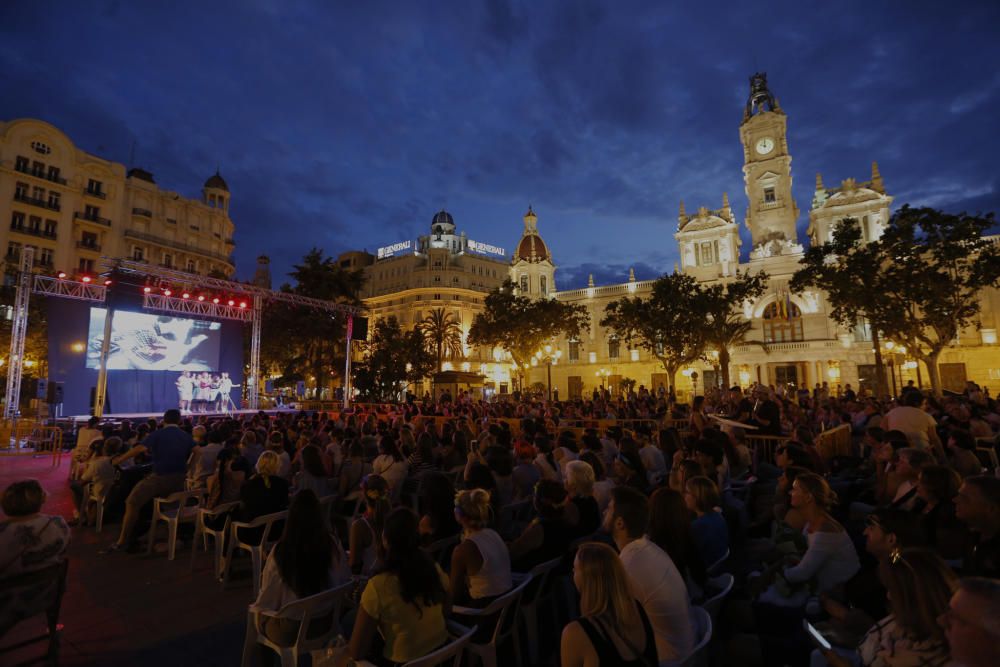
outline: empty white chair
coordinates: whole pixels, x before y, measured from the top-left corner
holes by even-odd
[[[267,613],[248,610],[247,621],[247,630],[244,645],[242,667],[249,667],[254,663],[253,654],[259,644],[268,647],[280,657],[282,667],[296,667],[300,656],[322,648],[328,644],[330,640],[340,632],[340,621],[343,610],[355,585],[353,581],[349,581],[344,584],[326,591],[289,603],[276,612]],[[294,643],[288,646],[281,646],[271,641],[263,632],[262,622],[267,617],[293,619],[299,621],[298,633]],[[327,616],[331,617],[329,627],[320,632],[310,632],[311,621]]]
[[[197,518],[205,493],[203,489],[196,491],[185,491],[173,493],[165,498],[155,498],[152,518],[148,538],[147,554],[151,554],[154,548],[158,523],[162,521],[168,525],[168,560],[174,560],[176,548],[177,534],[179,524],[185,522],[193,522]]]
[[[691,610],[692,621],[694,626],[696,643],[691,653],[684,660],[674,661],[661,661],[658,667],[708,667],[708,646],[712,638],[713,627],[711,618],[708,612],[701,607],[693,606]]]
[[[200,508],[195,524],[195,532],[193,540],[190,565],[193,570],[198,548],[199,536],[202,541],[202,548],[208,552],[208,538],[212,537],[214,545],[214,574],[217,579],[221,574],[224,562],[224,541],[230,524],[229,513],[240,505],[239,500],[221,504],[212,509]],[[208,525],[207,520],[223,515],[227,515],[223,527],[219,529],[213,529]]]
[[[723,556],[706,568],[706,572],[707,576],[712,577],[716,576],[722,573],[723,569],[727,562],[730,556],[730,550],[727,548]]]
[[[709,614],[714,625],[717,624],[719,614],[723,603],[725,599],[731,592],[734,586],[735,579],[732,573],[725,573],[714,578],[707,583],[705,594],[706,598],[702,606]]]
[[[481,609],[458,606],[453,606],[453,612],[471,619],[488,621],[497,614],[495,627],[489,643],[481,644],[470,641],[466,649],[480,658],[484,667],[498,667],[498,647],[509,639],[513,640],[516,665],[520,667],[522,663],[517,611],[519,603],[524,591],[531,581],[530,573],[523,581],[508,592],[499,597],[486,607]]]
[[[278,536],[272,536],[272,526],[278,521],[287,519],[288,511],[284,511],[261,516],[249,522],[230,522],[231,533],[222,574],[222,582],[223,588],[227,584],[231,569],[233,556],[236,549],[246,550],[251,555],[253,592],[255,600],[259,592],[263,564],[265,555],[270,551],[271,546],[277,542]],[[242,541],[240,537],[240,531],[246,531],[261,528],[260,544],[252,544]]]

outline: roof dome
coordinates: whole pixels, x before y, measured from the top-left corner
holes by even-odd
[[[539,235],[535,234],[525,234],[519,242],[515,255],[515,260],[524,260],[530,262],[538,262],[552,259],[545,243]]]
[[[435,214],[432,222],[432,226],[435,226],[441,224],[454,226],[454,221],[452,215],[443,209]]]
[[[217,172],[204,182],[204,188],[207,189],[213,188],[222,190],[226,192],[230,192],[228,186],[225,180],[221,176],[217,168]]]

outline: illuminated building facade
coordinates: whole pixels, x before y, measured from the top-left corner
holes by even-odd
[[[205,182],[199,199],[190,199],[157,186],[151,173],[102,158],[77,148],[68,136],[47,122],[33,119],[19,119],[0,123],[0,220],[0,241],[8,268],[16,267],[23,247],[33,246],[36,271],[81,274],[99,272],[101,256],[128,258],[195,273],[231,277],[236,269],[232,260],[234,225],[229,216],[230,196],[228,186],[218,172]]]

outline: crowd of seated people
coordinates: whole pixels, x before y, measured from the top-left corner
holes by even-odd
[[[396,664],[423,655],[447,642],[446,617],[481,626],[490,620],[452,615],[452,604],[482,609],[514,586],[518,576],[557,558],[579,596],[579,618],[559,617],[563,640],[547,647],[564,665],[649,664],[688,657],[700,639],[693,609],[718,593],[720,572],[734,574],[736,583],[713,629],[713,655],[724,664],[944,665],[954,658],[970,665],[987,664],[972,648],[1000,641],[996,623],[969,610],[996,609],[1000,559],[1000,479],[989,464],[1000,432],[1000,408],[982,389],[935,399],[911,388],[896,401],[818,386],[812,391],[758,386],[708,391],[688,408],[662,392],[639,391],[552,403],[521,396],[487,402],[469,399],[359,407],[345,414],[264,414],[183,422],[171,410],[160,423],[88,427],[86,452],[74,450],[75,477],[97,484],[116,484],[113,471],[142,466],[149,472],[119,501],[126,509],[121,534],[109,551],[130,549],[138,535],[139,512],[153,497],[184,489],[205,489],[208,507],[239,501],[231,517],[242,521],[288,509],[282,540],[267,561],[255,609],[273,611],[280,605],[353,578],[362,583],[344,657]],[[331,496],[348,522],[335,534],[317,523],[318,499]],[[849,449],[830,452],[824,434],[839,427],[851,434]],[[295,626],[284,622],[264,629],[273,641],[289,642]],[[821,649],[802,626],[806,620],[826,635],[833,647]],[[454,539],[449,555],[439,559],[427,548]],[[288,564],[304,557],[301,573]],[[953,638],[967,635],[961,648]]]

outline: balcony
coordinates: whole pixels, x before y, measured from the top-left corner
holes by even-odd
[[[33,260],[33,266],[37,268],[42,268],[50,270],[54,268],[54,261],[50,258],[39,258]]]
[[[48,231],[41,228],[35,228],[16,225],[11,225],[11,231],[41,238],[54,239],[58,238],[55,231]]]
[[[41,171],[33,170],[25,166],[15,165],[15,170],[21,173],[37,178],[62,185],[66,185],[67,183],[66,179],[60,178],[59,176],[47,174]]]
[[[151,218],[153,214],[150,210],[141,208],[133,208],[131,212],[135,215]]]
[[[782,198],[777,198],[772,201],[764,201],[759,203],[758,207],[758,211],[768,210],[781,208],[784,204]]]
[[[98,224],[109,227],[111,226],[111,220],[109,219],[94,215],[90,215],[80,212],[74,212],[74,219]]]
[[[58,211],[62,210],[60,204],[53,204],[46,200],[34,198],[22,193],[15,191],[14,200],[20,202],[40,207],[49,210]]]
[[[108,193],[97,190],[92,190],[88,188],[83,189],[83,194],[90,197],[94,197],[102,200],[106,200]]]
[[[101,245],[93,242],[81,241],[77,241],[75,246],[79,249],[83,249],[95,252],[101,252]]]
[[[158,245],[162,247],[174,249],[211,258],[229,265],[235,265],[232,257],[200,248],[189,244],[160,237],[143,232],[131,230],[125,230],[125,236]]]

